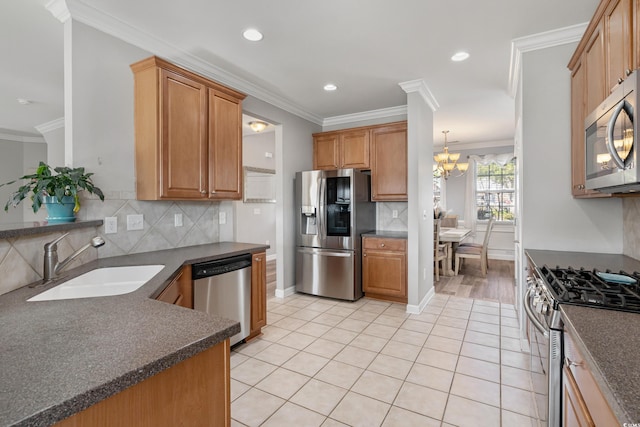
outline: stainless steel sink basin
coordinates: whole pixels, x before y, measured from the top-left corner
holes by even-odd
[[[98,297],[120,295],[129,293],[138,289],[164,268],[164,265],[141,265],[137,266],[107,267],[93,270],[71,279],[60,284],[27,300],[29,301],[42,301]]]

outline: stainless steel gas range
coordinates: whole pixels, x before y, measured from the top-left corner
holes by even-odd
[[[526,251],[529,259],[527,283],[528,288],[524,298],[524,308],[530,322],[528,333],[531,352],[534,391],[537,393],[538,417],[550,426],[562,426],[562,368],[564,363],[563,338],[563,321],[560,309],[561,304],[589,307],[600,310],[613,310],[640,313],[640,273],[635,272],[639,264],[634,260],[627,264],[620,264],[621,257],[612,255],[576,254],[579,256],[565,256],[561,253],[542,251]],[[585,268],[574,268],[569,265],[579,265],[582,261]],[[530,252],[534,253],[533,260]]]

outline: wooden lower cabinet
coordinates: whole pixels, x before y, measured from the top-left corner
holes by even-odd
[[[250,339],[261,334],[261,328],[266,326],[266,318],[267,314],[266,303],[266,252],[261,252],[252,255],[251,290],[251,312],[250,333],[248,339]]]
[[[611,409],[607,401],[591,373],[589,366],[575,344],[576,340],[569,331],[565,331],[564,340],[565,360],[564,360],[562,385],[563,389],[563,427],[606,426],[615,426],[620,424]]]
[[[94,427],[127,426],[162,427],[186,426],[197,427],[230,427],[230,348],[228,339],[212,347],[106,399],[56,424],[59,427],[79,427],[90,426]]]
[[[191,265],[187,265],[182,268],[178,274],[166,288],[161,293],[156,299],[165,302],[193,309],[193,285],[191,271]]]
[[[363,237],[362,272],[362,284],[365,295],[369,297],[405,303],[407,302],[407,268],[406,239],[370,237]]]

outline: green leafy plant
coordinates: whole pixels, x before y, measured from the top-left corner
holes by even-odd
[[[70,196],[74,198],[74,212],[78,212],[80,208],[79,193],[84,190],[99,197],[101,201],[104,201],[104,196],[102,191],[93,184],[91,177],[94,173],[85,173],[85,167],[72,168],[66,167],[56,167],[52,170],[57,174],[53,174],[50,166],[41,161],[37,169],[35,174],[27,175],[1,185],[0,186],[10,185],[20,180],[29,180],[17,189],[19,190],[12,193],[4,208],[7,212],[10,206],[15,207],[31,194],[32,208],[34,213],[38,211],[42,204],[41,196],[55,196],[58,200],[61,205],[63,196]]]

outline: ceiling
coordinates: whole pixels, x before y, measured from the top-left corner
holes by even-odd
[[[235,76],[253,96],[279,99],[282,106],[320,124],[340,116],[406,105],[406,95],[398,83],[423,79],[438,105],[434,118],[434,139],[442,139],[441,130],[450,129],[449,139],[463,142],[496,141],[514,138],[514,101],[508,90],[512,40],[589,21],[598,4],[598,0],[461,0],[455,1],[429,0],[369,0],[364,8],[362,2],[338,0],[315,2],[288,0],[253,0],[233,1],[211,0],[184,0],[177,2],[150,0],[67,0],[73,18],[75,9],[89,12],[96,20],[104,19],[172,49],[182,55]],[[38,134],[34,127],[63,116],[63,26],[44,6],[49,0],[9,0],[3,3],[0,15],[0,54],[3,59],[0,69],[0,133]],[[265,36],[261,42],[249,42],[241,37],[242,30],[251,27],[258,28]],[[460,49],[469,52],[471,57],[464,62],[454,63],[449,58]],[[325,92],[322,87],[330,82],[339,86],[336,92]],[[32,100],[30,105],[19,105],[16,98]],[[247,88],[259,88],[252,94]]]

